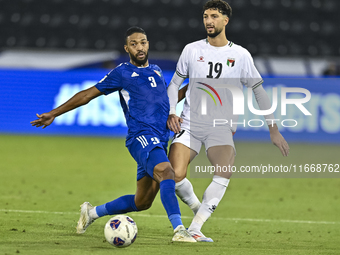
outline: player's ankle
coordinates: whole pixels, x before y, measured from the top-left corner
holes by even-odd
[[[89,209],[89,214],[92,219],[94,220],[98,218],[99,218],[99,217],[96,211],[96,205],[95,207],[90,210]]]

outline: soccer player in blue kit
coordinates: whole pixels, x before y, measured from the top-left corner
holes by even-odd
[[[166,124],[170,108],[167,93],[167,87],[161,69],[156,65],[148,64],[148,54],[149,44],[145,31],[138,27],[131,27],[126,31],[124,48],[130,57],[130,61],[119,65],[94,86],[78,93],[65,103],[49,112],[37,115],[38,119],[31,122],[33,126],[44,128],[51,124],[56,117],[76,108],[86,104],[96,97],[119,91],[120,100],[125,116],[128,128],[128,134],[126,140],[126,146],[138,165],[137,172],[137,189],[135,195],[125,195],[105,204],[93,207],[89,202],[84,202],[81,206],[80,218],[77,225],[77,233],[82,234],[95,219],[107,215],[121,214],[134,211],[141,211],[150,208],[159,189],[162,203],[174,230],[172,241],[189,242],[196,242],[182,224],[179,206],[175,193],[174,171],[167,157],[167,148],[169,136],[169,131]]]

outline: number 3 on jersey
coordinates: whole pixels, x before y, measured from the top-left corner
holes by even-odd
[[[151,87],[157,87],[157,84],[154,78],[155,77],[150,76],[149,78],[148,76],[149,81],[151,81],[150,85],[151,83]]]

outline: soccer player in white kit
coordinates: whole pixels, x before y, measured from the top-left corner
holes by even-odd
[[[271,106],[269,98],[262,86],[263,80],[254,65],[252,57],[246,49],[227,40],[225,30],[231,16],[232,10],[229,4],[221,0],[210,0],[203,7],[203,21],[207,34],[207,38],[186,45],[177,64],[177,68],[168,88],[168,93],[170,101],[170,113],[167,124],[170,129],[176,133],[170,148],[169,159],[175,171],[176,193],[193,211],[195,215],[188,230],[197,241],[208,242],[214,242],[211,238],[205,237],[201,231],[202,226],[216,208],[223,196],[229,183],[232,172],[215,172],[211,183],[206,190],[201,203],[195,194],[191,183],[186,177],[188,165],[199,152],[203,142],[205,147],[208,159],[213,166],[232,166],[236,152],[233,140],[233,134],[236,130],[236,126],[230,124],[237,122],[237,116],[233,115],[233,102],[231,92],[226,89],[222,90],[218,85],[227,83],[232,87],[241,89],[245,86],[252,89],[260,110],[268,110]],[[264,116],[269,127],[271,142],[279,148],[283,156],[289,156],[289,146],[278,130],[273,114]],[[176,107],[178,99],[178,89],[186,78],[189,78],[189,84],[186,93],[186,98],[181,117],[176,116]],[[216,116],[222,116],[228,120],[227,124],[214,129],[211,120]],[[198,91],[209,94],[205,100],[207,110],[202,108],[203,97],[198,96]],[[208,103],[214,101],[214,105]]]

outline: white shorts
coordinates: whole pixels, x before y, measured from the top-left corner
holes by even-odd
[[[179,133],[174,135],[172,143],[180,143],[184,145],[193,150],[199,154],[202,144],[204,144],[206,151],[211,147],[216,146],[229,145],[233,147],[236,157],[236,151],[235,146],[233,140],[233,133],[229,128],[225,127],[218,130],[216,129],[203,129],[194,133],[191,132],[187,129],[182,128],[182,131]]]

